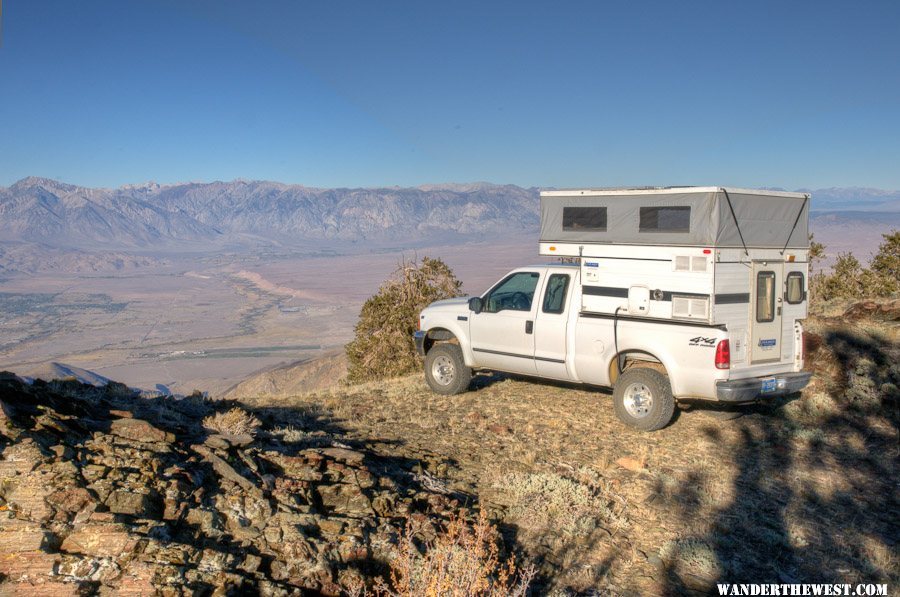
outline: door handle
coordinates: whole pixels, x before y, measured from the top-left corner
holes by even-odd
[[[532,334],[533,332],[533,321],[529,320],[525,322],[525,333],[528,334]]]

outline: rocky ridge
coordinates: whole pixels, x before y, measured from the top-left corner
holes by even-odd
[[[203,594],[253,593],[270,595],[317,594],[336,595],[385,572],[391,553],[409,520],[423,537],[433,536],[446,516],[459,509],[459,499],[417,463],[386,457],[362,447],[342,444],[336,431],[310,413],[257,410],[263,426],[256,436],[212,432],[203,428],[204,417],[231,405],[206,401],[202,397],[139,399],[121,383],[95,388],[75,381],[35,382],[29,385],[10,373],[1,373],[0,386],[0,594]],[[287,420],[292,424],[278,429],[273,424]]]

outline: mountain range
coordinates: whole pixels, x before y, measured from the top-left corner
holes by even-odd
[[[483,183],[429,185],[407,188],[322,189],[264,181],[126,185],[115,189],[82,187],[44,178],[28,177],[7,188],[0,187],[0,241],[38,243],[46,247],[69,249],[116,249],[159,248],[180,243],[210,244],[249,235],[284,242],[311,240],[408,242],[441,240],[449,235],[480,235],[535,230],[539,219],[539,189]],[[871,213],[900,212],[900,191],[859,188],[831,188],[812,191],[814,211],[861,211]],[[887,218],[896,221],[896,213]]]
[[[500,229],[507,231],[532,229],[539,219],[538,190],[508,185],[475,184],[422,186],[417,188],[321,189],[263,181],[242,181],[161,185],[153,183],[109,189],[80,187],[42,178],[29,177],[0,190],[0,241],[39,242],[52,247],[155,247],[175,241],[214,241],[240,235],[254,235],[284,242],[318,239],[408,241],[431,239],[447,234],[483,234]]]

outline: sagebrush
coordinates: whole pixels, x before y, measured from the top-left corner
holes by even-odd
[[[223,413],[217,413],[203,419],[203,427],[210,431],[226,435],[246,435],[255,436],[258,428],[262,424],[256,417],[237,406]]]
[[[423,257],[420,262],[412,261],[402,263],[389,279],[382,285],[378,292],[364,303],[355,330],[354,338],[346,347],[349,362],[348,381],[354,383],[397,376],[415,371],[420,364],[415,351],[413,336],[420,311],[434,301],[460,296],[461,284],[452,271],[442,260]]]
[[[381,597],[525,597],[535,574],[534,567],[529,565],[517,570],[513,556],[502,561],[499,549],[499,535],[482,510],[475,524],[470,524],[461,516],[453,516],[444,530],[431,539],[417,544],[420,531],[411,520],[400,542],[396,555],[390,564],[390,584],[381,579],[376,582],[375,594]]]

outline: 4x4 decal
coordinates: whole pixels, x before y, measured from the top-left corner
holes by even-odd
[[[716,338],[712,338],[697,336],[689,340],[689,346],[699,346],[714,347],[716,343]]]

